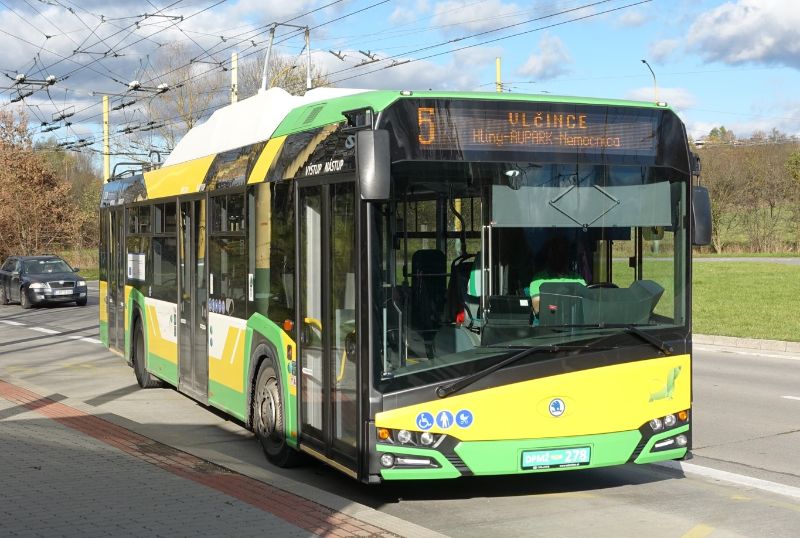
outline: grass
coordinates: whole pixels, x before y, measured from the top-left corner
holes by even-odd
[[[775,340],[800,341],[800,303],[797,299],[800,295],[800,266],[796,266],[759,262],[738,262],[732,263],[694,264],[693,329],[695,333]]]

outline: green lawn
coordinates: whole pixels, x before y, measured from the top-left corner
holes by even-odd
[[[800,266],[755,262],[712,263],[694,263],[693,332],[704,334],[793,341],[800,341]]]

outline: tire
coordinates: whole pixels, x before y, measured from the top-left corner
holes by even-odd
[[[85,298],[79,299],[76,302],[77,307],[78,306],[86,306],[87,302],[87,297],[83,297]]]
[[[33,306],[28,295],[28,291],[22,287],[20,290],[20,304],[23,309],[29,309]]]
[[[145,350],[144,338],[141,323],[137,320],[135,327],[132,343],[132,359],[135,376],[140,387],[145,389],[152,388],[157,388],[162,386],[162,382],[157,378],[146,371]]]
[[[6,294],[5,287],[0,287],[0,305],[7,305],[9,301],[8,302],[8,298]]]
[[[286,443],[284,424],[284,411],[279,382],[271,359],[266,357],[261,364],[256,380],[252,402],[253,424],[253,430],[257,437],[268,460],[279,467],[293,467],[301,463],[301,454]]]

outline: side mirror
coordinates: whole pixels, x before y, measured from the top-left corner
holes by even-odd
[[[80,271],[80,268],[78,267],[73,267],[73,272],[77,273],[78,272]]]
[[[705,187],[695,186],[692,191],[692,206],[691,210],[692,218],[692,242],[693,246],[705,246],[711,243],[712,230],[711,207],[709,192]]]
[[[18,278],[20,276],[20,272],[18,271],[13,271],[11,274],[12,278]]]
[[[361,130],[356,133],[356,150],[357,174],[361,199],[379,201],[388,199],[390,194],[390,150],[389,133],[385,130]]]

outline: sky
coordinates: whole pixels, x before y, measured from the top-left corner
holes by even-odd
[[[115,0],[0,0],[0,109],[24,106],[36,128],[59,127],[46,134],[62,141],[97,138],[101,123],[101,94],[112,94],[112,102],[124,103],[129,81],[138,80],[144,88],[155,88],[159,82],[156,66],[170,43],[181,42],[193,55],[191,83],[229,66],[231,52],[238,52],[241,61],[263,61],[271,22],[287,23],[276,28],[273,52],[303,61],[304,36],[289,25],[309,26],[312,59],[334,86],[373,89],[495,91],[495,58],[501,58],[501,78],[506,92],[665,101],[679,113],[692,137],[701,138],[716,126],[724,126],[741,138],[774,128],[791,135],[800,134],[800,3],[795,0],[514,0]],[[136,104],[112,113],[111,125],[126,125],[136,118]],[[154,91],[138,91],[138,107]],[[223,84],[218,90],[221,104],[229,88]],[[59,120],[59,114],[75,111],[68,120]],[[49,87],[43,83],[49,75],[57,81]],[[14,83],[19,75],[26,75],[25,84]],[[10,102],[30,91],[34,93],[15,103]]]

